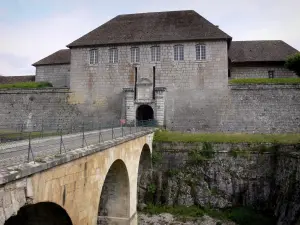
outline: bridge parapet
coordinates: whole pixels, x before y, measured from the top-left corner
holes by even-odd
[[[43,201],[49,201],[57,203],[66,209],[72,219],[74,225],[88,224],[92,224],[96,221],[98,208],[99,203],[95,199],[96,195],[99,200],[103,183],[111,164],[116,160],[123,160],[128,171],[130,192],[130,196],[129,219],[136,214],[136,195],[133,195],[137,188],[132,184],[137,183],[137,173],[139,165],[139,158],[144,144],[151,146],[154,128],[148,128],[139,132],[100,143],[87,146],[70,151],[60,155],[47,156],[37,161],[0,169],[0,225],[4,224],[5,221],[27,203],[35,203]]]

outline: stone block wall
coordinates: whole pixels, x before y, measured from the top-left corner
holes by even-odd
[[[160,125],[165,124],[168,129],[175,130],[201,132],[237,132],[260,133],[275,133],[300,132],[300,118],[299,114],[300,108],[300,85],[232,85],[227,89],[204,89],[176,90],[166,91],[162,88],[156,88],[156,99],[149,104],[154,110],[154,115]],[[136,104],[132,101],[133,97],[133,91],[125,92],[120,94],[122,104],[114,105],[113,97],[106,100],[110,107],[107,109],[105,103],[100,99],[94,103],[77,104],[74,100],[74,95],[66,89],[49,89],[23,90],[4,90],[0,91],[0,126],[7,128],[15,128],[23,124],[24,128],[29,129],[39,128],[43,122],[44,128],[56,126],[58,124],[64,124],[67,126],[77,121],[79,124],[83,120],[107,122],[111,124],[111,118],[115,118],[116,121],[122,118],[121,112],[125,112],[123,104],[130,109],[123,118],[134,121],[137,108],[140,103]]]
[[[270,66],[244,67],[237,67],[233,66],[231,69],[231,77],[232,79],[239,78],[269,78],[268,71],[274,71],[274,78],[282,78],[297,77],[297,75],[293,72],[287,69],[282,66]]]
[[[151,62],[151,48],[152,44],[146,44],[134,46],[117,46],[119,59],[118,63],[109,63],[109,47],[98,47],[99,61],[98,65],[89,65],[89,48],[75,48],[71,49],[71,72],[70,87],[73,94],[72,101],[86,105],[85,110],[91,112],[95,109],[95,105],[101,106],[102,113],[110,113],[111,117],[120,117],[125,114],[123,93],[123,88],[133,88],[135,81],[135,68],[137,68],[138,82],[143,79],[147,79],[153,82],[153,68],[155,65],[156,77],[156,87],[166,87],[168,91],[175,91],[195,89],[199,90],[208,89],[218,89],[227,87],[228,74],[227,41],[213,41],[205,43],[207,47],[207,59],[204,61],[196,61],[196,53],[195,46],[198,42],[192,42],[182,43],[184,46],[184,61],[174,61],[174,45],[177,43],[167,43],[159,44],[161,49],[161,62]],[[131,63],[131,47],[140,47],[140,63]]]
[[[228,89],[222,90],[195,90],[176,92],[168,92],[168,96],[166,102],[166,124],[168,128],[175,130],[206,132],[237,132],[260,133],[275,133],[300,132],[300,115],[299,117],[300,104],[299,100],[300,96],[300,85],[231,85]]]
[[[18,210],[27,203],[32,203],[33,197],[33,192],[32,181],[30,177],[26,177],[12,182],[4,185],[0,188],[0,224],[3,225],[5,221],[11,217],[13,215],[17,214]]]
[[[42,123],[44,129],[57,129],[57,124],[68,126],[74,121],[78,119],[79,115],[81,115],[76,106],[68,104],[69,93],[68,89],[62,89],[49,88],[45,89],[40,89],[24,90],[20,89],[12,90],[0,90],[0,123],[1,129],[8,128],[14,129],[16,128],[21,129],[21,125],[26,130],[30,130],[41,129]]]
[[[62,64],[60,65],[46,65],[36,66],[36,82],[47,81],[52,83],[54,88],[55,87],[61,88],[64,87],[69,87],[70,85],[70,65],[68,64]]]

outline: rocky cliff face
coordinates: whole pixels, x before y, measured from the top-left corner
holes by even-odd
[[[299,159],[300,155],[297,151],[300,146],[290,145],[279,146],[263,145],[237,144],[221,144],[199,143],[190,144],[176,143],[156,143],[154,147],[153,158],[153,172],[151,177],[145,172],[141,178],[139,192],[140,202],[151,202],[169,205],[196,205],[204,207],[223,208],[235,206],[252,206],[257,209],[272,212],[278,219],[277,225],[287,225],[300,224],[300,184],[300,168]]]

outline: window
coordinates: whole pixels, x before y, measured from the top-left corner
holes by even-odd
[[[151,61],[155,62],[156,61],[160,61],[160,47],[158,46],[155,46],[151,47]]]
[[[184,49],[183,45],[175,45],[174,48],[174,59],[175,61],[184,60]]]
[[[116,48],[112,48],[110,49],[109,50],[109,63],[117,63],[118,61],[118,49]]]
[[[272,70],[273,71],[268,71],[268,74],[269,78],[274,78],[274,71]]]
[[[140,52],[138,47],[135,47],[131,48],[131,61],[132,63],[136,63],[140,61]]]
[[[94,65],[98,63],[98,49],[91,49],[90,52],[90,64],[93,65]]]
[[[206,60],[206,45],[202,44],[198,44],[197,46],[196,44],[196,60]]]

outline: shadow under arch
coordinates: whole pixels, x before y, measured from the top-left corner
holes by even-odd
[[[118,159],[113,163],[108,171],[102,188],[99,205],[98,214],[98,220],[97,224],[121,224],[125,223],[129,221],[130,213],[130,189],[128,172],[125,164],[122,160]]]
[[[138,208],[141,206],[139,205],[148,201],[147,196],[147,191],[148,187],[152,181],[152,161],[151,152],[150,148],[148,144],[144,144],[143,148],[142,149],[139,161],[138,173],[137,188],[137,198]]]
[[[38,202],[40,203],[33,204],[29,204],[24,206],[19,209],[17,215],[12,215],[9,219],[5,221],[4,225],[58,225],[56,224],[65,225],[73,225],[71,219],[65,209],[63,208],[59,205],[55,203],[51,202]]]

